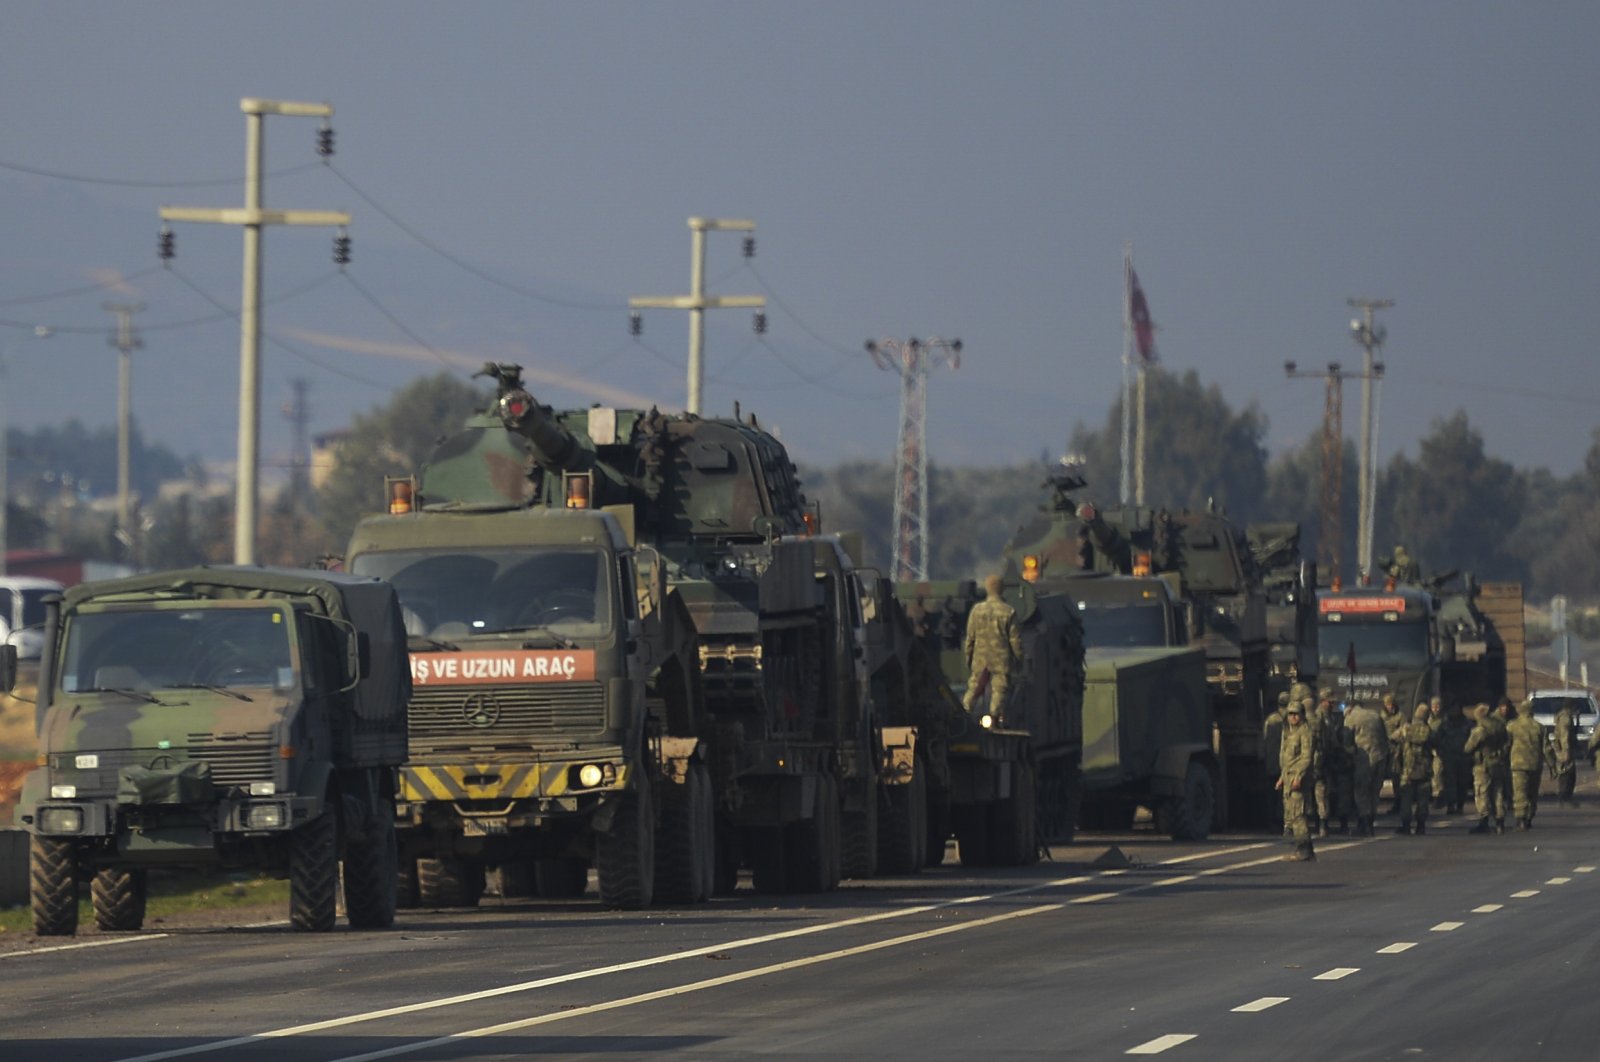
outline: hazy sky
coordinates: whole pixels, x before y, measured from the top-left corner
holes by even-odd
[[[690,214],[755,220],[758,256],[746,263],[737,234],[712,235],[707,273],[713,294],[767,294],[769,331],[759,342],[743,309],[708,313],[706,410],[755,409],[804,462],[893,458],[899,387],[861,351],[866,338],[961,337],[962,364],[929,380],[929,452],[945,464],[1007,463],[1060,452],[1074,423],[1101,424],[1119,388],[1123,248],[1131,243],[1168,369],[1187,370],[1268,414],[1274,452],[1319,429],[1323,386],[1285,379],[1282,364],[1359,366],[1346,297],[1388,296],[1380,452],[1411,451],[1434,419],[1464,408],[1495,456],[1568,474],[1579,466],[1597,421],[1600,252],[1600,6],[1593,3],[938,3],[930,2],[678,3],[4,2],[0,51],[0,331],[7,415],[14,425],[113,420],[115,386],[106,302],[142,302],[133,411],[145,435],[183,454],[233,456],[239,327],[212,303],[238,307],[242,240],[238,227],[181,223],[173,272],[155,258],[160,205],[241,206],[246,96],[333,103],[338,145],[332,168],[317,165],[315,118],[266,118],[267,205],[353,213],[354,260],[342,277],[330,261],[331,230],[272,228],[266,235],[264,454],[287,458],[290,379],[309,381],[312,431],[336,429],[421,374],[520,360],[543,401],[683,404],[687,314],[648,310],[640,342],[628,337],[627,296],[688,291]],[[1345,388],[1346,434],[1358,431],[1359,385]]]

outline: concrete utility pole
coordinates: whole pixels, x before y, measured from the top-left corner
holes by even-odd
[[[142,341],[134,334],[131,315],[144,311],[144,305],[106,303],[101,307],[118,318],[117,334],[110,340],[110,345],[119,351],[118,370],[117,424],[118,438],[117,493],[117,531],[130,555],[134,553],[134,534],[131,507],[131,351],[142,347]]]
[[[1362,317],[1350,321],[1351,336],[1364,352],[1364,365],[1362,375],[1362,426],[1359,474],[1360,506],[1358,524],[1358,575],[1364,580],[1370,577],[1373,561],[1373,549],[1377,430],[1377,416],[1374,385],[1383,373],[1383,366],[1374,360],[1386,337],[1386,331],[1374,322],[1374,311],[1394,306],[1393,300],[1349,298],[1346,305],[1362,310]]]
[[[765,308],[766,302],[764,296],[710,296],[705,293],[705,235],[707,231],[733,231],[754,232],[754,221],[690,217],[687,222],[692,234],[690,295],[684,296],[645,296],[629,298],[630,309],[657,308],[685,309],[690,311],[689,351],[686,413],[697,415],[701,413],[704,341],[704,311],[708,308]],[[747,237],[745,243],[746,258],[753,254],[753,238]]]
[[[264,209],[262,205],[263,163],[263,116],[270,115],[330,118],[334,111],[331,105],[246,98],[239,104],[247,119],[246,201],[244,208],[210,208],[162,207],[159,215],[164,220],[242,225],[244,235],[243,286],[240,314],[241,332],[240,401],[234,563],[255,564],[260,432],[260,318],[262,231],[264,225],[293,225],[348,226],[351,216],[345,212]]]
[[[864,345],[878,368],[897,373],[902,383],[900,426],[898,440],[893,518],[893,577],[898,581],[925,581],[928,577],[929,552],[926,432],[926,388],[931,356],[936,356],[954,369],[959,368],[962,343],[959,339],[947,341],[935,337],[927,340],[911,338],[903,343],[893,339],[869,341]]]
[[[1338,362],[1330,363],[1325,373],[1300,372],[1295,362],[1289,361],[1284,363],[1288,378],[1320,378],[1326,380],[1325,412],[1322,437],[1320,510],[1318,551],[1320,569],[1336,582],[1342,578],[1342,476],[1343,472],[1342,429],[1342,382],[1345,376]]]

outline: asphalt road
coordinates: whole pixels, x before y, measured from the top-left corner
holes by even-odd
[[[156,1059],[522,1059],[530,1056],[736,1058],[771,1054],[791,1058],[1106,1058],[1155,1053],[1174,1059],[1600,1059],[1593,1004],[1600,954],[1592,913],[1600,902],[1600,792],[1585,771],[1579,810],[1544,806],[1532,832],[1469,837],[1470,818],[1435,818],[1426,837],[1330,838],[1312,865],[1281,862],[1286,846],[1274,836],[1231,835],[1193,846],[1168,843],[1145,833],[1085,836],[1036,867],[976,874],[952,864],[917,877],[849,884],[826,896],[776,906],[746,891],[703,907],[619,914],[585,901],[491,905],[472,911],[404,911],[394,931],[300,935],[281,924],[104,937],[0,956],[0,1062]],[[1094,865],[1111,844],[1131,860],[1127,866]]]

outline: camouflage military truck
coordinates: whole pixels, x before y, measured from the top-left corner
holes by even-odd
[[[1038,516],[1021,526],[1005,550],[1027,578],[1038,579],[1085,571],[1138,575],[1166,575],[1175,578],[1189,643],[1205,650],[1222,785],[1216,793],[1214,824],[1253,825],[1270,809],[1261,735],[1272,663],[1266,619],[1266,594],[1244,533],[1221,512],[1133,508],[1099,509],[1091,504],[1076,504],[1071,494],[1086,484],[1082,476],[1069,469],[1046,480],[1053,496]]]
[[[1249,551],[1266,595],[1265,615],[1269,645],[1270,668],[1263,691],[1268,705],[1276,705],[1279,693],[1286,692],[1297,681],[1316,687],[1319,670],[1317,647],[1316,565],[1304,557],[1300,545],[1301,526],[1293,521],[1247,524],[1246,533]]]
[[[683,601],[696,633],[699,676],[710,723],[699,737],[711,770],[716,810],[717,886],[732,889],[739,866],[749,866],[758,892],[825,891],[840,880],[840,764],[856,746],[855,727],[846,727],[825,693],[825,649],[836,637],[818,593],[812,544],[796,537],[813,528],[787,450],[752,417],[724,419],[600,407],[558,412],[542,406],[523,388],[517,366],[493,365],[484,370],[499,383],[493,414],[441,450],[438,460],[469,468],[522,505],[550,507],[605,507],[631,519],[639,541],[656,550],[667,586]]]
[[[289,876],[291,925],[300,930],[326,931],[334,925],[342,862],[344,903],[352,927],[389,926],[395,913],[394,775],[405,755],[410,685],[400,607],[388,583],[340,574],[251,567],[205,567],[78,585],[48,607],[38,693],[41,766],[26,778],[17,816],[30,833],[34,928],[42,935],[71,935],[77,928],[79,883],[88,877],[95,920],[103,930],[138,930],[144,919],[147,871],[159,867],[257,867]]]
[[[696,738],[705,728],[692,629],[679,598],[666,592],[653,557],[641,559],[615,515],[595,510],[504,507],[474,490],[484,483],[447,462],[425,467],[419,492],[409,480],[398,481],[393,514],[366,518],[354,530],[345,561],[352,571],[391,581],[404,608],[415,690],[410,709],[409,757],[399,776],[400,880],[405,900],[430,906],[475,904],[485,887],[485,869],[497,870],[501,895],[556,898],[583,895],[592,862],[602,903],[623,908],[704,901],[711,891],[713,810],[710,776]]]
[[[927,764],[930,832],[929,863],[942,862],[945,833],[955,834],[964,865],[1016,865],[1037,859],[1037,839],[1071,841],[1081,792],[1083,665],[1083,633],[1070,598],[1034,588],[1011,571],[1006,576],[1004,598],[1015,610],[1023,647],[1023,664],[1010,689],[1006,730],[986,729],[963,711],[958,695],[970,680],[964,650],[966,618],[983,594],[973,581],[902,583],[896,589],[929,658],[938,660],[944,686],[905,702],[928,740],[921,742]],[[926,691],[931,685],[924,677],[912,685]]]

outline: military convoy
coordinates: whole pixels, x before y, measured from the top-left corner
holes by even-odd
[[[88,878],[95,922],[105,930],[135,930],[144,922],[148,871],[167,867],[250,867],[288,875],[290,923],[299,930],[327,931],[335,922],[341,875],[348,921],[355,927],[385,927],[395,918],[395,771],[406,757],[409,678],[399,603],[387,582],[331,573],[235,567],[204,567],[79,585],[47,605],[37,705],[41,766],[26,777],[17,815],[29,832],[32,917],[40,935],[71,935],[77,929],[79,882]]]

